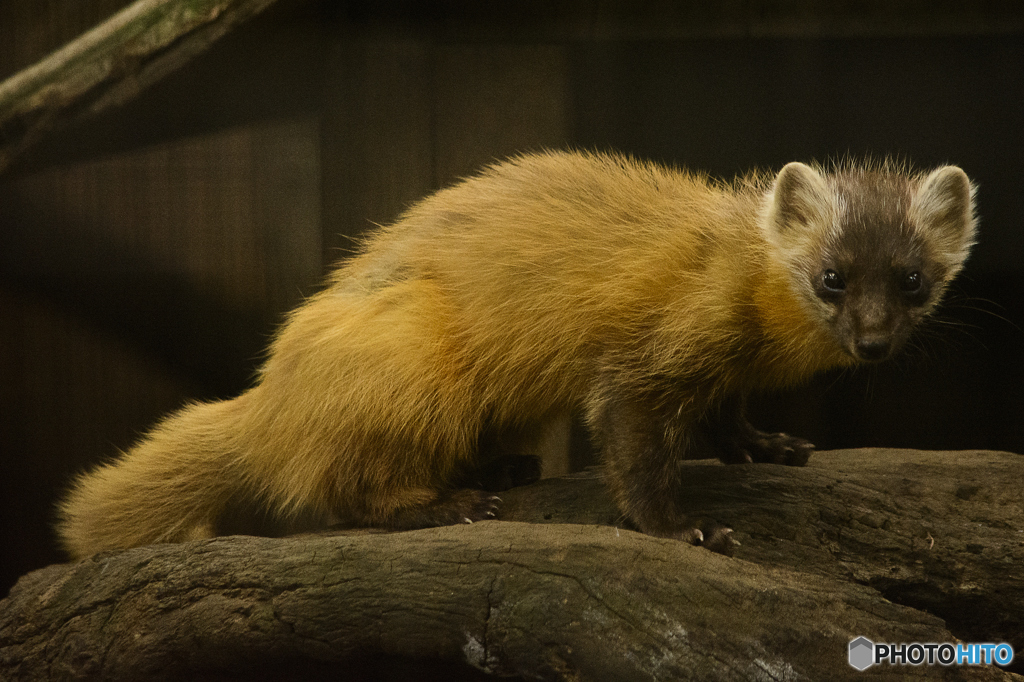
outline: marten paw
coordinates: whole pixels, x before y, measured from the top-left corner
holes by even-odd
[[[462,496],[466,499],[460,501],[458,505],[458,511],[461,512],[461,518],[456,522],[465,523],[473,523],[479,521],[497,518],[501,498],[482,491],[468,490],[463,490],[453,494],[453,500],[458,496]]]
[[[385,525],[391,530],[407,530],[469,523],[496,518],[499,510],[500,498],[479,490],[461,489],[446,495],[427,505],[406,508],[393,515]]]
[[[766,434],[761,434],[757,440],[757,445],[754,449],[755,456],[753,461],[783,464],[793,466],[804,466],[815,449],[814,445],[806,440],[783,433]]]
[[[724,463],[729,464],[757,462],[781,464],[793,466],[804,466],[815,449],[815,445],[806,440],[783,433],[771,433],[757,432],[751,437],[740,439],[731,444],[726,455],[721,458]]]
[[[702,519],[692,527],[684,530],[678,535],[679,539],[726,556],[732,556],[735,548],[740,543],[733,538],[733,529],[724,526],[712,520]]]
[[[433,504],[436,522],[432,525],[444,525],[467,524],[496,518],[499,510],[500,498],[480,490],[462,489],[454,492]]]

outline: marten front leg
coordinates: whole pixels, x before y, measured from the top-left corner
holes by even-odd
[[[745,398],[738,396],[724,400],[717,411],[711,411],[707,418],[709,436],[720,460],[726,464],[758,462],[803,466],[815,449],[814,445],[806,440],[783,433],[768,433],[760,431],[751,425],[745,417]]]
[[[731,555],[734,543],[730,536],[731,530],[713,521],[689,518],[680,507],[683,483],[687,468],[683,464],[684,459],[694,458],[694,451],[710,452],[710,444],[696,423],[682,415],[654,407],[656,403],[643,400],[622,400],[613,398],[591,408],[588,417],[603,458],[608,485],[619,507],[640,531],[650,535],[675,538],[699,545],[720,553]]]

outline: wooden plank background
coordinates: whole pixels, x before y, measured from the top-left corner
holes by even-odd
[[[291,3],[260,18],[125,108],[52,138],[0,183],[0,580],[5,587],[28,569],[61,559],[49,529],[54,502],[74,471],[116,453],[163,414],[190,399],[229,397],[249,386],[264,347],[284,313],[317,288],[324,270],[352,249],[353,239],[375,223],[387,223],[418,198],[495,159],[525,150],[572,145],[620,148],[673,161],[695,160],[722,174],[805,155],[847,151],[829,146],[843,130],[856,129],[856,144],[872,142],[884,111],[858,107],[841,89],[806,83],[830,78],[829,62],[882,68],[864,56],[888,49],[885,68],[908,68],[908,84],[928,82],[934,97],[884,125],[885,140],[913,139],[914,131],[961,130],[920,144],[923,155],[956,153],[981,180],[985,222],[970,295],[996,299],[1007,325],[980,316],[978,339],[953,346],[964,358],[943,363],[943,372],[900,366],[829,386],[835,379],[761,407],[773,423],[837,447],[903,437],[920,446],[1024,448],[1021,348],[1021,232],[1008,229],[1024,214],[1019,175],[1022,65],[1021,22],[1006,3],[990,3],[985,11],[944,4],[933,14],[905,22],[908,3],[867,3],[862,15],[825,14],[812,3],[680,4],[616,2],[484,4],[452,1],[436,3]],[[0,5],[0,77],[17,71],[128,3],[123,0],[5,0]],[[900,35],[928,36],[921,44],[937,52],[963,49],[966,76],[949,81],[905,47]],[[787,80],[774,84],[757,63],[782,60]],[[867,71],[856,77],[866,103],[881,75]],[[941,123],[947,101],[967,124]],[[565,431],[552,435],[558,450],[567,452]]]

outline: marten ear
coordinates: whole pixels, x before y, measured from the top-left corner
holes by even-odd
[[[911,213],[919,228],[929,233],[933,238],[932,242],[937,246],[937,257],[953,274],[961,268],[975,240],[976,230],[976,219],[974,213],[974,201],[975,189],[964,171],[955,166],[943,166],[930,173],[920,184],[912,201]]]
[[[786,250],[796,248],[815,231],[811,228],[830,222],[834,208],[829,189],[821,175],[808,165],[798,162],[791,162],[782,168],[774,182],[766,217],[767,237],[778,247]]]

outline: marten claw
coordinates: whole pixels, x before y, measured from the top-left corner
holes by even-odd
[[[495,518],[499,510],[498,498],[485,495],[482,491],[465,489],[454,493],[445,500],[439,501],[439,512],[434,514],[426,524],[420,523],[418,527],[429,525],[470,524],[477,522]]]
[[[752,436],[746,436],[730,443],[721,459],[726,464],[760,462],[799,466],[804,466],[815,449],[813,444],[805,440],[782,433],[765,433],[755,431]]]
[[[677,537],[682,540],[720,554],[731,556],[734,547],[741,544],[731,537],[734,529],[722,526],[716,522],[709,520],[702,520],[697,522],[701,527],[696,526],[681,531]]]

